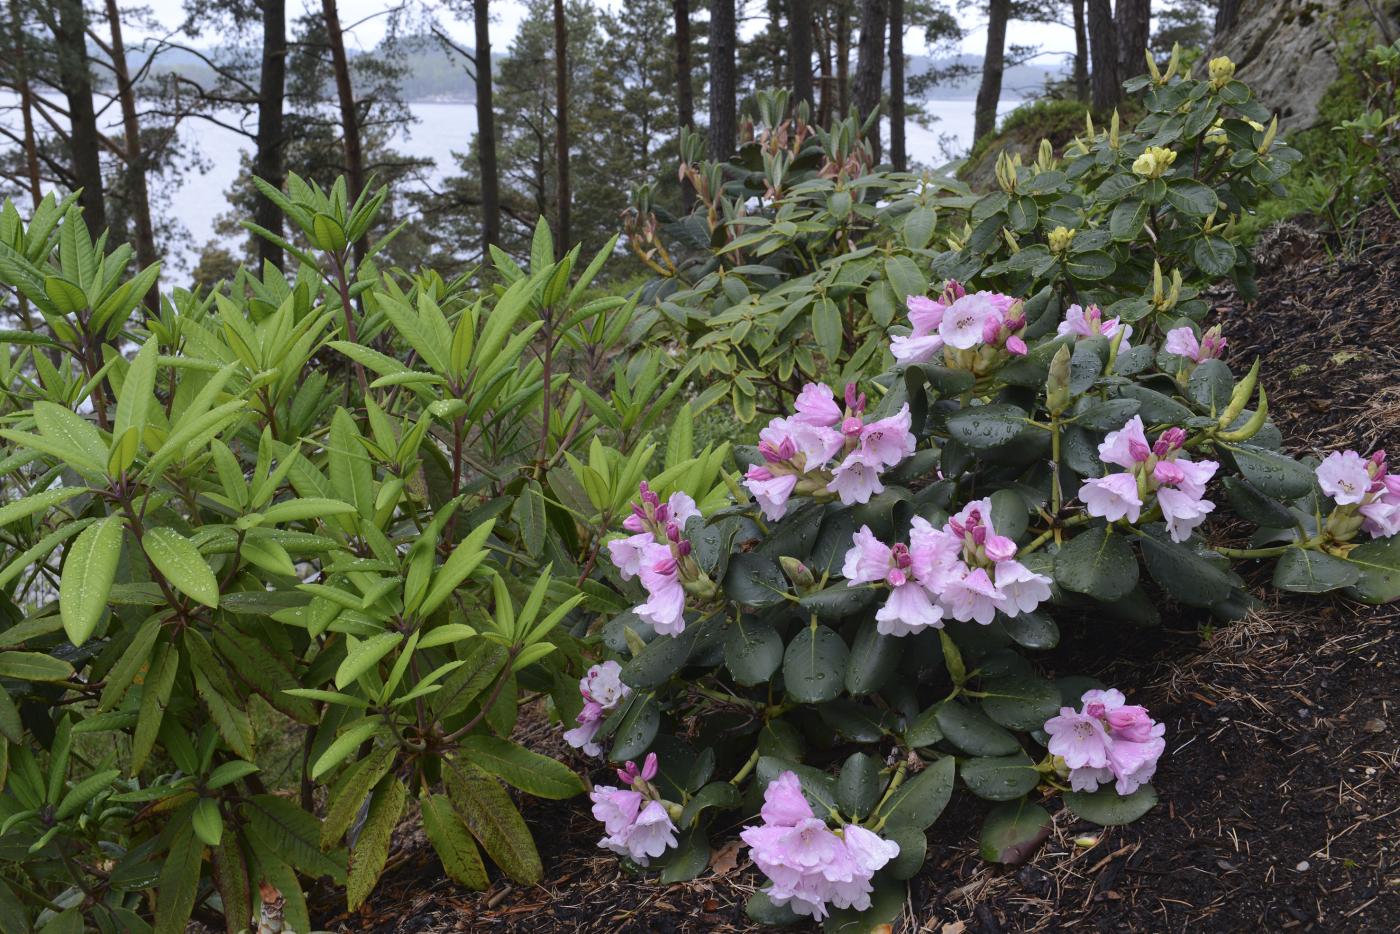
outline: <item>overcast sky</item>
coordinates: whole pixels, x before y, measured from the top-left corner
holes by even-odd
[[[393,5],[373,0],[339,0],[341,24],[360,23],[347,38],[347,45],[370,49],[383,35],[385,17],[376,15]],[[1008,44],[1037,44],[1046,52],[1073,51],[1073,34],[1069,27],[1011,22],[1008,29]],[[496,50],[504,51],[514,35],[525,12],[525,4],[510,0],[491,0],[493,12],[492,43]],[[183,18],[183,0],[145,0],[145,4],[167,30],[176,27]],[[964,41],[964,51],[978,55],[984,50],[985,38],[984,20],[974,16],[959,14],[965,28],[971,30]],[[290,0],[287,5],[288,19],[292,20],[306,9],[320,10],[320,0]],[[457,38],[470,42],[472,34],[471,23],[459,23],[450,29]],[[923,52],[921,37],[913,36],[906,44],[906,51],[911,54]],[[613,7],[621,0],[597,0],[601,6]],[[763,10],[757,5],[751,5],[755,14]]]

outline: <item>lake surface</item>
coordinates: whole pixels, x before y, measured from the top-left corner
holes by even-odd
[[[189,271],[205,243],[219,238],[215,232],[216,219],[228,211],[226,193],[237,178],[243,156],[252,150],[251,142],[239,133],[204,120],[190,119],[181,126],[181,145],[196,148],[203,161],[202,172],[187,172],[174,189],[165,191],[168,202],[161,210],[187,230],[190,239],[172,252],[167,264]],[[456,153],[466,153],[476,129],[476,111],[473,103],[414,102],[406,105],[418,122],[394,141],[395,147],[409,156],[432,161],[434,169],[426,174],[426,183],[432,186],[457,169]],[[930,100],[925,102],[926,111],[937,119],[927,128],[910,122],[907,126],[907,145],[911,162],[933,167],[940,165],[969,149],[974,121],[974,100]],[[17,99],[11,92],[0,94],[0,124],[18,124]],[[1021,103],[1019,98],[1004,98],[997,110],[1003,115]],[[575,167],[575,174],[587,172],[586,162]],[[113,125],[106,131],[120,135],[120,125]],[[117,115],[110,110],[107,118],[115,120]]]

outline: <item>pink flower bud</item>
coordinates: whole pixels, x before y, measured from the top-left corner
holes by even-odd
[[[690,541],[683,539],[677,545],[677,549],[682,558],[690,555],[693,549]]]
[[[643,779],[647,781],[654,779],[658,772],[659,767],[657,754],[653,752],[647,755],[641,773]]]
[[[671,521],[666,523],[665,531],[667,539],[673,543],[680,542],[680,530],[675,522]]]
[[[858,396],[858,386],[853,382],[846,384],[844,391],[844,400],[848,409],[855,409]]]
[[[1028,352],[1028,348],[1026,343],[1020,336],[1012,335],[1006,342],[1005,349],[1011,354],[1017,356],[1025,356]]]
[[[1014,541],[1004,536],[998,535],[993,535],[987,538],[984,548],[988,559],[994,562],[999,562],[1009,560],[1014,557],[1018,550]]]
[[[994,345],[997,341],[1001,332],[1002,322],[997,315],[990,315],[984,320],[982,332],[982,340],[984,344]]]
[[[624,529],[635,534],[645,530],[645,526],[646,516],[639,506],[633,505],[633,513],[625,517],[622,523]]]
[[[1144,462],[1151,456],[1152,450],[1143,442],[1134,438],[1129,440],[1128,445],[1129,451],[1133,459],[1139,463]]]
[[[858,436],[864,426],[862,420],[856,416],[849,416],[843,420],[841,429],[844,435],[851,437]]]
[[[950,279],[946,281],[944,290],[940,298],[941,302],[946,305],[950,305],[958,299],[966,296],[966,289],[958,280]]]
[[[1103,702],[1095,701],[1089,703],[1084,706],[1084,713],[1089,716],[1100,720],[1104,719],[1106,712],[1106,708]]]
[[[1172,486],[1180,484],[1185,478],[1185,474],[1181,467],[1173,461],[1163,460],[1157,463],[1154,468],[1154,478],[1159,485]]]
[[[1186,432],[1178,427],[1173,427],[1164,432],[1157,440],[1152,451],[1159,457],[1165,457],[1173,451],[1182,447],[1186,439]]]
[[[640,497],[642,501],[654,507],[660,504],[660,497],[650,489],[649,485],[646,481],[642,481],[640,485]]]
[[[628,786],[632,785],[639,774],[635,762],[629,760],[623,768],[616,769],[616,773],[621,781]]]
[[[912,564],[912,558],[908,546],[903,543],[897,543],[890,547],[892,558],[897,568],[909,568]]]
[[[1103,320],[1103,314],[1101,309],[1096,305],[1091,305],[1084,313],[1085,320],[1093,334],[1098,334]]]
[[[757,465],[752,465],[748,469],[745,475],[746,479],[757,480],[755,481],[765,482],[773,479],[774,475],[771,471],[764,467]]]
[[[907,583],[907,576],[904,570],[899,568],[891,568],[886,576],[886,582],[893,587],[898,587]]]

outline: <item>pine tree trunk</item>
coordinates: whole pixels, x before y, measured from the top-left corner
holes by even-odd
[[[904,22],[904,0],[889,0],[889,40],[890,106],[889,110],[891,161],[896,171],[907,171],[908,165],[906,142],[905,64],[903,46]]]
[[[1093,108],[1101,114],[1114,108],[1119,101],[1120,87],[1117,71],[1117,55],[1116,32],[1110,0],[1087,0],[1087,15],[1092,69],[1090,73],[1091,99]]]
[[[815,104],[812,81],[812,54],[813,22],[811,0],[789,0],[788,28],[789,53],[794,103],[806,102],[811,111]]]
[[[489,256],[489,246],[499,244],[501,223],[496,131],[493,98],[493,68],[489,32],[489,0],[473,0],[473,9],[475,36],[475,61],[477,128],[477,145],[481,192],[482,228],[482,258]]]
[[[337,0],[322,0],[323,13],[331,55],[342,126],[349,202],[353,204],[364,189],[364,166],[359,124],[350,71],[337,9]],[[358,262],[363,256],[365,249],[364,238],[355,243],[355,255]]]
[[[84,221],[91,234],[96,238],[106,228],[105,205],[99,150],[100,141],[93,102],[86,42],[86,17],[82,0],[55,0],[58,14],[54,30],[60,82],[67,101],[70,119],[70,146],[75,187],[83,189],[79,201],[82,208]]]
[[[981,80],[975,106],[974,141],[994,132],[1003,79],[1005,59],[1005,42],[1010,0],[990,0],[988,7],[987,45],[983,63]]]
[[[263,39],[259,83],[258,120],[253,169],[255,176],[280,190],[285,180],[284,151],[284,111],[287,49],[285,0],[261,0]],[[280,237],[283,230],[282,212],[274,202],[259,193],[255,208],[255,223]],[[263,237],[257,237],[260,268],[269,263],[279,269],[283,269],[284,257],[281,247]]]
[[[888,0],[861,0],[857,67],[853,91],[854,103],[863,121],[878,112],[882,99]],[[880,123],[878,116],[871,129],[870,140],[875,161],[879,163],[881,155],[881,140]]]
[[[570,218],[571,198],[569,168],[569,98],[568,75],[567,26],[563,0],[554,0],[555,68],[555,139],[557,226],[555,239],[556,259],[563,257],[570,245]]]
[[[1151,0],[1117,0],[1115,15],[1118,62],[1118,79],[1120,83],[1146,71],[1146,51],[1150,40]]]
[[[691,57],[691,29],[689,0],[673,0],[673,8],[675,55],[677,118],[677,128],[694,129],[694,98]],[[695,205],[695,192],[692,184],[687,178],[680,181],[683,214],[690,214]]]
[[[1088,76],[1089,56],[1087,29],[1085,19],[1085,0],[1072,0],[1072,12],[1076,46],[1073,70],[1073,76],[1076,98],[1084,102],[1089,101],[1089,80]]]
[[[850,83],[849,78],[850,56],[850,31],[851,27],[850,0],[838,0],[835,5],[836,29],[836,97],[837,117],[842,120],[850,113]]]
[[[711,5],[710,40],[711,70],[709,112],[709,138],[711,160],[724,161],[734,154],[737,147],[736,78],[735,52],[736,48],[735,13],[735,0],[713,0]]]
[[[1219,0],[1214,26],[1214,32],[1216,37],[1229,30],[1237,21],[1240,4],[1239,0]]]
[[[833,77],[832,31],[829,27],[831,23],[831,8],[827,7],[823,12],[821,20],[814,26],[818,43],[820,99],[817,122],[821,127],[830,128],[834,99]]]
[[[147,186],[146,167],[134,92],[126,59],[119,12],[116,0],[106,0],[105,6],[111,37],[111,55],[123,125],[125,145],[127,183],[130,191],[135,228],[134,235],[137,265],[144,269],[156,265],[158,261]],[[145,303],[148,311],[159,313],[159,287],[153,282],[145,297]]]
[[[20,98],[25,166],[33,205],[36,209],[42,201],[42,186],[39,161],[33,121],[31,90],[28,75],[25,31],[18,0],[10,0],[10,11],[14,45],[13,50],[16,78],[16,89]]]

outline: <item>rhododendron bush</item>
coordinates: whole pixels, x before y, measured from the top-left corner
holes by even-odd
[[[741,836],[769,883],[750,906],[754,917],[776,921],[793,913],[837,919],[898,904],[897,883],[923,865],[924,834],[959,785],[993,804],[983,829],[983,853],[995,862],[1022,860],[1049,830],[1046,798],[1059,795],[1075,816],[1105,824],[1135,820],[1156,801],[1150,782],[1167,744],[1166,727],[1131,700],[1131,688],[1038,669],[1032,653],[1057,645],[1061,611],[1149,625],[1173,602],[1232,619],[1252,604],[1239,565],[1274,560],[1277,587],[1311,593],[1345,587],[1364,600],[1394,599],[1400,488],[1382,453],[1338,452],[1315,466],[1285,455],[1255,366],[1235,379],[1224,338],[1186,323],[1144,333],[1094,307],[1054,305],[948,283],[937,297],[911,296],[907,324],[890,342],[895,368],[856,385],[807,384],[738,456],[745,469],[725,507],[702,513],[686,490],[644,483],[608,550],[616,580],[636,593],[634,608],[601,627],[610,661],[583,681],[579,727],[617,763],[650,757],[625,792],[607,789],[595,810],[608,826],[603,846],[657,861],[671,880],[703,867],[710,810],[762,811]],[[631,829],[614,813],[620,793]],[[1257,527],[1243,542],[1239,519]]]

